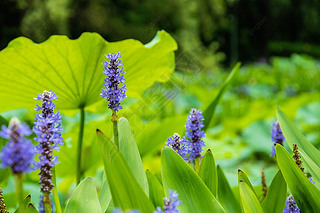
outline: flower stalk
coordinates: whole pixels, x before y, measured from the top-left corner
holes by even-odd
[[[84,130],[85,112],[83,107],[81,108],[80,109],[80,127],[78,141],[77,158],[77,169],[76,174],[77,172],[76,181],[77,185],[79,184],[83,175],[82,166],[81,167],[82,158],[82,154],[83,138]]]
[[[7,210],[7,208],[3,197],[2,190],[0,187],[0,213],[8,213]]]

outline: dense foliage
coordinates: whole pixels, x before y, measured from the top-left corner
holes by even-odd
[[[138,41],[130,39],[117,42],[107,42],[98,33],[84,33],[77,40],[71,40],[65,36],[54,36],[39,45],[24,37],[13,40],[0,54],[0,105],[2,133],[0,139],[2,166],[0,170],[0,186],[3,192],[0,196],[0,208],[6,208],[10,211],[43,212],[114,212],[128,211],[135,212],[284,212],[286,204],[298,208],[303,212],[318,212],[320,196],[319,109],[319,82],[320,70],[319,63],[311,57],[294,54],[289,58],[274,57],[271,64],[260,63],[241,67],[237,62],[230,73],[217,69],[211,70],[194,58],[189,58],[188,63],[182,62],[175,68],[175,52],[178,44],[166,31],[160,31],[152,41],[144,45]],[[14,165],[3,161],[12,155],[5,149],[11,146],[18,147],[29,140],[37,147],[36,152],[21,154],[24,158],[12,158],[12,162],[28,159],[23,166],[37,170],[25,174],[30,169],[16,170]],[[29,158],[35,154],[39,156],[40,163],[31,163]]]

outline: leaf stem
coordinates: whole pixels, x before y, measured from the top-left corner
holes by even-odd
[[[83,138],[84,128],[85,114],[84,107],[81,107],[80,110],[80,127],[78,141],[77,158],[77,175],[76,179],[77,185],[80,183],[81,178],[83,174],[83,171],[81,169],[81,164],[82,150]]]
[[[111,117],[111,120],[113,124],[113,129],[114,141],[118,148],[119,148],[119,144],[118,131],[118,118],[116,112],[117,111],[113,111],[113,113]]]
[[[18,173],[14,175],[15,182],[15,186],[16,194],[18,202],[18,205],[22,207],[23,205],[23,188],[22,179],[23,175],[22,173]]]
[[[53,197],[56,209],[56,213],[62,213],[61,208],[60,202],[59,200],[57,188],[56,179],[55,167],[53,167],[52,170],[52,181],[54,186],[53,191]]]

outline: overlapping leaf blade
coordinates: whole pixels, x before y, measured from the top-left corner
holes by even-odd
[[[287,142],[292,150],[293,144],[297,144],[300,150],[304,151],[310,158],[310,159],[314,161],[319,168],[320,166],[320,151],[309,142],[298,129],[288,118],[285,114],[285,113],[278,109],[277,113],[277,117],[282,131],[285,137]]]
[[[148,181],[144,169],[140,155],[139,151],[135,142],[134,136],[133,136],[130,125],[127,119],[123,117],[121,117],[118,124],[119,142],[120,151],[121,151],[127,162],[127,163],[139,184],[147,195],[149,194]]]
[[[233,193],[228,181],[225,176],[222,169],[218,166],[217,165],[218,183],[218,193],[217,191],[219,201],[222,205],[225,208],[226,212],[231,212],[240,213],[241,211],[240,203],[238,201]]]
[[[255,193],[250,186],[248,186],[246,182],[240,181],[239,184],[240,195],[241,203],[242,208],[243,212],[248,213],[264,213],[260,203]]]
[[[283,176],[286,181],[293,196],[298,206],[302,212],[320,212],[320,202],[319,204],[320,196],[320,190],[313,184],[311,182],[300,169],[291,158],[283,146],[277,144],[275,148],[276,150],[276,155],[278,164],[282,172]]]
[[[287,194],[287,186],[285,181],[282,175],[281,171],[278,171],[273,180],[269,188],[268,189],[267,195],[264,199],[262,203],[262,205],[264,212],[282,213],[284,209],[285,205],[285,202]]]
[[[0,91],[0,100],[7,100],[0,107],[0,112],[17,108],[34,109],[34,96],[45,90],[54,90],[59,98],[56,103],[58,109],[75,109],[93,104],[101,99],[100,95],[104,77],[102,73],[103,68],[104,54],[120,51],[123,55],[122,60],[125,63],[123,67],[126,72],[125,77],[128,90],[127,95],[133,97],[139,97],[145,89],[149,87],[156,81],[165,81],[169,79],[170,75],[174,70],[174,52],[177,48],[177,44],[171,36],[164,31],[159,31],[154,40],[145,46],[138,41],[131,39],[118,42],[107,42],[98,33],[83,33],[77,40],[72,40],[64,36],[52,36],[45,42],[38,44],[33,43],[30,39],[24,37],[20,37],[12,41],[5,49],[0,52]]]
[[[105,170],[111,193],[114,206],[120,208],[124,210],[133,209],[137,209],[143,213],[147,213],[151,212],[155,209],[152,203],[148,198],[139,184],[132,173],[125,159],[116,145],[109,139],[105,136],[97,129],[97,138],[103,157],[104,164]]]
[[[152,201],[155,206],[160,207],[164,205],[163,199],[165,196],[164,190],[161,184],[158,180],[151,172],[147,171],[146,172],[148,180],[149,190],[149,197],[151,201]]]
[[[214,158],[212,154],[211,150],[208,150],[201,160],[201,162],[198,174],[199,174],[199,176],[210,190],[214,196],[217,196],[217,184],[218,182],[217,171]]]
[[[162,150],[161,159],[161,167],[163,183],[166,195],[167,197],[169,194],[169,190],[176,190],[179,194],[179,199],[182,203],[179,207],[181,212],[189,213],[198,212],[225,212],[223,208],[216,198],[213,195],[200,178],[188,164],[173,150],[170,148],[166,147]]]
[[[77,187],[73,192],[69,200],[68,201],[64,212],[67,213],[71,213],[75,212],[80,213],[94,212],[98,213],[102,213],[102,211],[97,194],[93,179],[91,178],[87,178],[80,182],[80,183]]]

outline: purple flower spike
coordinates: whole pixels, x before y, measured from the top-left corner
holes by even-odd
[[[296,203],[292,195],[289,195],[287,198],[286,203],[286,207],[284,209],[283,213],[300,213],[300,211],[296,204]]]
[[[53,111],[55,107],[54,103],[52,101],[58,98],[53,91],[44,91],[43,94],[37,96],[36,100],[42,100],[42,106],[37,105],[36,111],[40,110],[43,112],[36,115],[36,120],[34,128],[33,126],[33,131],[38,136],[34,139],[40,143],[37,146],[40,162],[35,163],[35,168],[40,170],[39,174],[40,176],[41,191],[50,193],[53,187],[54,187],[51,180],[52,176],[51,169],[54,165],[58,163],[57,157],[53,157],[52,150],[58,150],[63,143],[61,135],[62,128],[61,127],[61,116],[58,110],[55,114]]]
[[[285,140],[285,138],[283,134],[279,124],[277,120],[276,122],[273,123],[273,126],[271,130],[271,139],[274,143],[273,147],[272,148],[271,157],[275,156],[275,145],[278,144],[282,145],[283,147],[283,143]]]
[[[188,146],[189,142],[183,136],[182,140],[180,136],[178,133],[173,133],[175,134],[171,137],[169,137],[165,144],[174,150],[186,161],[187,161]]]
[[[127,89],[126,88],[126,84],[124,83],[125,79],[123,76],[124,73],[123,68],[118,67],[123,65],[123,64],[119,58],[121,57],[120,53],[115,54],[113,53],[111,54],[105,55],[106,60],[103,64],[105,67],[103,74],[107,75],[107,77],[104,81],[106,82],[102,84],[105,86],[105,89],[102,89],[102,98],[106,98],[107,101],[109,101],[108,106],[111,110],[116,111],[123,108],[120,105],[120,101],[124,100],[125,96],[126,97],[125,93]],[[111,59],[108,63],[107,59]],[[119,85],[122,84],[122,86]]]
[[[9,139],[9,142],[2,149],[0,153],[1,161],[2,161],[1,166],[3,168],[7,167],[11,167],[11,169],[14,174],[21,173],[25,173],[31,170],[31,166],[34,162],[35,148],[29,139],[28,141],[24,136],[27,136],[31,134],[31,130],[29,128],[26,124],[20,123],[19,119],[15,118],[11,118],[8,129],[4,124],[0,132],[0,136],[6,139]]]
[[[164,198],[164,208],[163,206],[164,211],[159,207],[157,207],[156,211],[152,212],[155,213],[177,213],[181,212],[176,208],[183,202],[178,200],[178,193],[173,190],[170,190],[169,194],[169,198]]]
[[[189,115],[187,119],[186,128],[186,137],[190,139],[189,152],[189,161],[192,161],[197,157],[201,156],[202,149],[205,145],[204,141],[201,139],[205,137],[205,132],[200,129],[204,127],[203,122],[204,118],[203,118],[201,110],[192,108]]]

